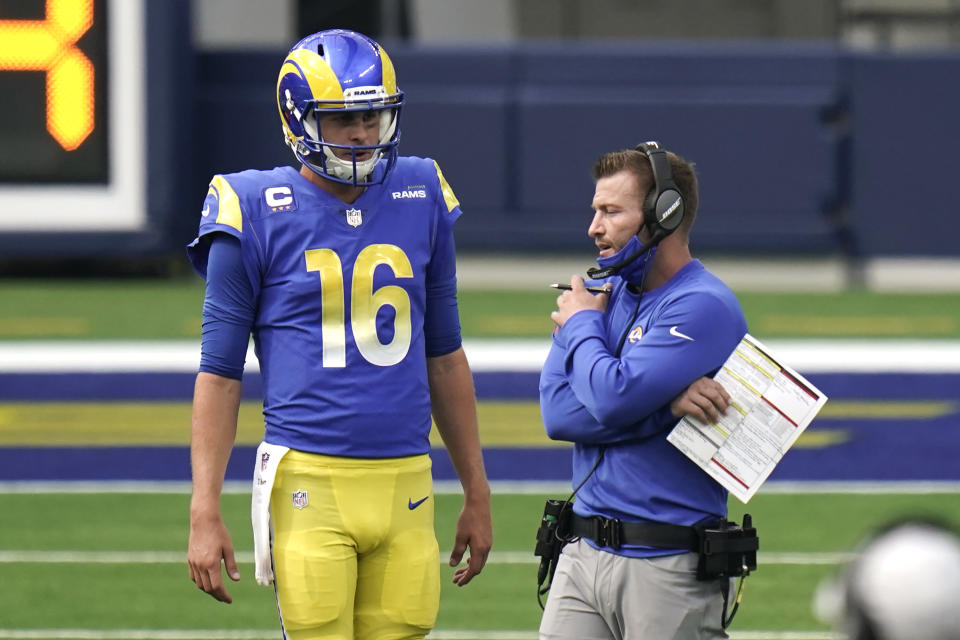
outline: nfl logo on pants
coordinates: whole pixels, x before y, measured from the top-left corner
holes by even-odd
[[[308,502],[308,495],[306,491],[302,490],[298,490],[292,493],[292,500],[293,506],[298,509],[302,509],[307,506]]]

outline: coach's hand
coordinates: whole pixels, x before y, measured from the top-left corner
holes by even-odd
[[[563,292],[557,299],[558,310],[551,313],[551,318],[558,327],[562,327],[571,316],[580,311],[591,309],[603,312],[607,306],[609,295],[601,293],[597,294],[590,293],[586,288],[582,277],[578,275],[572,275],[570,283],[572,288]]]
[[[450,566],[459,565],[465,552],[469,546],[470,554],[467,560],[467,566],[458,568],[454,573],[453,583],[459,586],[463,586],[470,582],[474,576],[480,574],[487,560],[492,544],[492,521],[489,498],[485,499],[467,500],[458,519],[455,543],[449,561]]]
[[[213,514],[191,516],[191,524],[188,548],[188,562],[191,580],[202,590],[217,600],[228,604],[232,602],[232,598],[225,588],[221,573],[221,561],[232,581],[240,581],[240,576],[235,559],[234,550],[229,532],[222,520],[219,512]]]
[[[693,383],[671,402],[671,412],[676,419],[688,415],[692,416],[705,423],[716,422],[730,405],[730,395],[721,384],[710,378],[702,377]]]

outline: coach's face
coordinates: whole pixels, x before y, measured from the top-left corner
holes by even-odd
[[[592,205],[594,215],[587,233],[594,241],[599,251],[599,257],[611,256],[624,247],[633,235],[637,234],[643,222],[642,201],[637,178],[634,173],[624,170],[597,180]]]

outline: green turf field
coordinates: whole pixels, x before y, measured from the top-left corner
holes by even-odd
[[[197,591],[188,578],[185,560],[188,495],[178,493],[0,493],[0,639],[191,640],[198,637],[243,640],[280,637],[271,590],[253,585],[248,495],[224,495],[224,509],[241,557],[242,582],[231,588],[236,603],[226,607]],[[744,603],[732,629],[732,637],[747,640],[827,640],[827,628],[810,614],[810,601],[817,582],[834,571],[865,532],[896,515],[934,513],[960,524],[958,493],[795,494],[762,492],[748,505],[761,536],[760,568],[747,582]],[[181,280],[60,281],[0,280],[0,340],[198,340],[203,283],[193,277]],[[777,294],[738,292],[753,334],[761,338],[960,338],[960,297],[953,294],[889,295],[855,291],[839,294]],[[539,616],[534,589],[533,537],[545,496],[499,493],[494,497],[495,551],[484,574],[463,590],[448,583],[452,571],[446,567],[441,614],[433,638],[455,640],[525,640],[534,638]],[[189,402],[0,403],[0,446],[112,444],[186,444],[189,437]],[[468,338],[547,337],[556,292],[462,290],[460,295],[464,334]],[[536,401],[479,403],[484,443],[499,446],[560,446],[544,437]],[[956,411],[956,402],[829,402],[822,416],[863,417],[937,416]],[[441,548],[450,548],[457,496],[437,496],[437,527]],[[263,423],[258,403],[243,403],[238,441],[249,444],[259,441]],[[841,431],[820,430],[804,435],[796,446],[823,447],[844,437]],[[731,515],[738,519],[745,508],[735,499],[730,500]]]
[[[240,494],[224,495],[224,514],[241,558],[242,582],[230,586],[235,603],[226,606],[199,592],[189,580],[185,562],[188,495],[145,493],[9,494],[0,494],[4,526],[0,530],[0,638],[157,638],[214,637],[213,632],[233,631],[229,638],[279,637],[272,591],[255,585],[252,575],[248,496]],[[880,494],[760,494],[748,505],[761,537],[760,567],[747,581],[744,602],[732,628],[734,638],[823,638],[826,627],[810,614],[810,600],[819,580],[835,571],[850,549],[876,525],[896,515],[934,513],[960,523],[960,502],[951,496]],[[533,539],[545,495],[494,495],[495,549],[487,568],[473,583],[461,589],[448,584],[453,570],[443,567],[444,589],[435,638],[532,638],[540,617],[534,589],[536,568],[532,554]],[[460,498],[454,495],[437,495],[437,534],[443,549],[449,549]],[[731,500],[731,514],[739,519],[745,507]]]
[[[199,277],[176,280],[128,280],[106,281],[74,280],[0,280],[0,296],[4,309],[0,322],[0,340],[45,339],[198,339],[203,291]],[[960,296],[953,294],[887,294],[853,291],[825,294],[737,292],[753,334],[761,338],[801,337],[914,338],[960,339]],[[508,338],[548,336],[553,327],[548,315],[555,307],[556,292],[545,288],[526,291],[463,290],[459,293],[464,336]]]

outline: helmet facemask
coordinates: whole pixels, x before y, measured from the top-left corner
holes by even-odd
[[[326,178],[352,185],[368,184],[368,179],[379,162],[386,155],[387,171],[396,160],[397,130],[399,107],[365,107],[358,109],[345,106],[340,109],[309,108],[302,121],[305,136],[298,142],[299,149],[295,149],[299,158],[314,172]],[[324,140],[321,131],[320,122],[325,116],[344,111],[377,111],[379,118],[379,129],[378,142],[373,145],[355,145],[339,144]],[[372,156],[364,160],[358,160],[357,155],[365,151],[372,151]],[[337,151],[345,150],[350,154],[345,158],[338,157]]]

